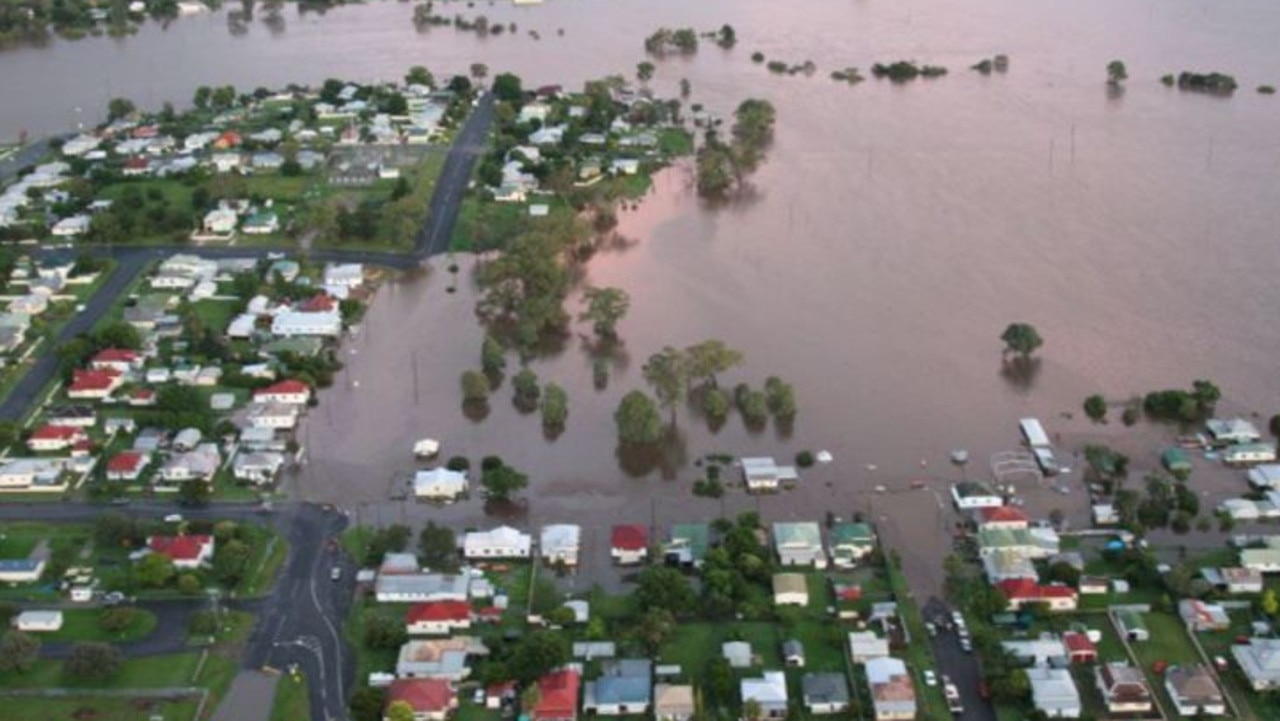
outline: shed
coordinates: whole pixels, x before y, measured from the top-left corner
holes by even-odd
[[[1176,473],[1189,473],[1192,468],[1189,456],[1183,449],[1176,447],[1172,447],[1164,450],[1161,455],[1161,461],[1165,468],[1171,472]]]

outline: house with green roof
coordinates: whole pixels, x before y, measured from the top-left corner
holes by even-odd
[[[670,541],[664,550],[664,556],[667,562],[685,566],[700,566],[705,558],[709,545],[709,528],[707,524],[701,523],[689,523],[685,524],[674,524],[671,530]]]
[[[1183,449],[1176,447],[1172,447],[1163,451],[1161,455],[1161,461],[1165,468],[1172,473],[1189,473],[1192,469],[1191,461],[1187,454]]]
[[[841,568],[851,568],[874,550],[876,542],[874,531],[868,523],[836,523],[829,532],[832,559],[835,566]]]
[[[820,528],[816,522],[795,522],[791,523],[774,523],[773,528],[774,544],[781,566],[811,566],[821,569],[827,566],[827,558],[822,544]]]
[[[1058,551],[1056,535],[1052,537],[1044,537],[1028,529],[1014,528],[982,528],[977,534],[980,555],[984,557],[1004,551],[1017,553],[1031,559],[1044,558]]]

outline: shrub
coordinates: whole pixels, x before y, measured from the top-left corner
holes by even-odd
[[[808,468],[813,466],[815,462],[814,454],[810,451],[806,450],[796,454],[795,461],[797,466],[801,468]]]
[[[464,456],[453,456],[446,462],[446,469],[457,472],[467,472],[470,468],[470,462],[468,458]]]

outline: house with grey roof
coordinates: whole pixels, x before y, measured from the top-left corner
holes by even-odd
[[[652,695],[652,665],[649,659],[623,659],[615,661],[606,661],[602,666],[601,676],[594,680],[586,682],[584,688],[583,711],[600,715],[644,714],[648,712]]]
[[[756,702],[760,710],[760,719],[784,719],[787,713],[788,701],[787,684],[785,674],[780,671],[766,671],[761,678],[743,678],[740,682],[741,699],[744,704],[750,701]]]
[[[848,710],[850,696],[848,684],[845,675],[840,673],[807,673],[802,678],[801,688],[804,707],[812,715],[840,713]]]
[[[1180,715],[1190,717],[1202,713],[1209,715],[1225,715],[1226,708],[1223,694],[1208,668],[1204,664],[1196,663],[1169,667],[1165,674],[1165,688]]]
[[[1080,696],[1069,669],[1039,666],[1025,670],[1031,686],[1032,701],[1035,708],[1049,718],[1080,718],[1082,705]]]
[[[375,597],[378,602],[393,603],[440,601],[468,601],[468,578],[464,575],[426,574],[379,574],[375,584]]]
[[[753,652],[749,643],[742,641],[731,641],[722,643],[722,655],[729,663],[732,668],[750,668],[753,664]]]
[[[1246,644],[1236,644],[1231,647],[1233,654],[1254,691],[1267,691],[1280,688],[1280,639],[1270,638],[1253,638]]]
[[[412,640],[402,646],[397,659],[396,674],[397,678],[438,678],[453,681],[459,681],[466,678],[470,673],[468,657],[475,655],[488,655],[488,649],[480,640],[470,637],[453,637],[448,639],[426,640]]]
[[[865,664],[866,677],[877,721],[892,719],[915,719],[917,712],[917,706],[914,685],[903,661],[894,657],[874,658]]]
[[[803,644],[797,639],[792,638],[785,641],[781,644],[781,652],[784,665],[790,668],[799,668],[805,666],[805,652]]]

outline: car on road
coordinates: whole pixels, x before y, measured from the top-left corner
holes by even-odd
[[[964,627],[965,623],[963,616],[960,611],[956,610],[952,612],[952,618],[954,623],[958,626]]]
[[[126,599],[123,593],[118,591],[114,591],[105,594],[102,598],[102,605],[109,607],[117,606],[123,603]]]
[[[110,503],[115,506],[125,506],[130,505],[131,499],[124,497],[118,497],[112,499]]]
[[[961,650],[967,653],[972,653],[972,644],[968,637],[962,637],[960,640],[960,644]]]
[[[475,691],[473,695],[473,703],[478,706],[484,704],[486,699],[485,696],[485,689],[482,687],[478,687]]]
[[[180,523],[184,520],[182,514],[171,514],[164,516],[163,521],[166,523]]]
[[[930,622],[926,622],[925,625],[926,630],[931,637],[936,636],[938,632],[937,627],[934,623]]]
[[[926,668],[923,672],[924,683],[928,686],[931,687],[937,686],[938,680],[934,671]]]
[[[336,566],[331,569],[331,581],[337,581],[341,579],[342,574],[342,570],[340,566]]]

